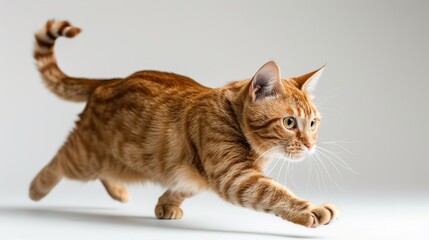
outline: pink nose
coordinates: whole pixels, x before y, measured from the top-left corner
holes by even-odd
[[[310,148],[314,145],[313,144],[309,143],[304,143],[304,144],[308,149],[312,149]]]

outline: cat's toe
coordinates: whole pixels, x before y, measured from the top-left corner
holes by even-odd
[[[310,226],[311,228],[315,228],[319,225],[318,222],[317,217],[313,214],[311,214],[311,222],[312,222]]]
[[[326,208],[322,206],[323,207],[317,207],[315,208],[311,211],[313,215],[317,218],[318,225],[323,225],[329,222],[330,222],[331,218],[331,212]]]
[[[326,225],[332,222],[332,221],[337,219],[339,215],[339,211],[337,207],[335,205],[328,203],[329,204],[325,204],[322,206],[330,212],[330,220],[324,225]]]

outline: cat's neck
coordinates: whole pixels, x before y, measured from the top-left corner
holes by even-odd
[[[236,117],[242,133],[245,138],[243,122],[243,110],[245,105],[247,101],[250,101],[249,94],[250,80],[243,80],[239,81],[233,82],[222,88],[224,94],[233,107]],[[250,147],[249,158],[254,160],[255,168],[261,171],[273,160],[273,156],[259,153]]]
[[[243,108],[245,103],[248,99],[247,97],[248,95],[248,89],[250,82],[250,80],[239,80],[241,81],[236,81],[229,84],[223,88],[221,90],[223,94],[224,94],[226,98],[231,104],[238,119],[237,119],[240,123],[241,124]]]

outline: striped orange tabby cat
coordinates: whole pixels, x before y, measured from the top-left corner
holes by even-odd
[[[183,214],[180,204],[186,199],[202,191],[211,190],[230,203],[275,214],[283,219],[308,227],[314,227],[328,223],[338,215],[337,209],[331,204],[316,206],[296,196],[283,186],[264,175],[263,168],[272,157],[280,157],[287,161],[297,161],[312,153],[320,124],[319,112],[311,100],[310,94],[322,72],[323,68],[296,78],[287,79],[281,78],[278,65],[271,61],[262,66],[250,80],[236,81],[222,88],[213,89],[204,86],[187,77],[172,73],[153,71],[141,71],[124,78],[98,80],[70,77],[59,69],[53,51],[55,40],[61,36],[72,38],[81,31],[67,22],[51,20],[35,35],[36,41],[34,55],[43,80],[49,89],[64,100],[88,103],[64,145],[53,158],[32,181],[29,194],[31,199],[40,201],[63,177],[84,181],[99,179],[111,197],[122,202],[128,201],[128,193],[123,183],[151,181],[164,186],[167,190],[159,199],[155,209],[156,216],[161,219],[180,219]]]

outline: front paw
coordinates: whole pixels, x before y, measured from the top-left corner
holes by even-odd
[[[312,219],[312,223],[310,227],[314,228],[320,225],[326,225],[330,223],[330,222],[338,217],[339,213],[339,212],[336,207],[332,204],[325,204],[320,206],[319,206],[312,209],[311,212]]]
[[[292,221],[298,224],[308,227],[315,228],[321,225],[326,225],[328,224],[338,217],[339,213],[338,209],[332,204],[326,204],[316,207],[310,207],[309,209],[302,213],[296,215],[294,219]]]

